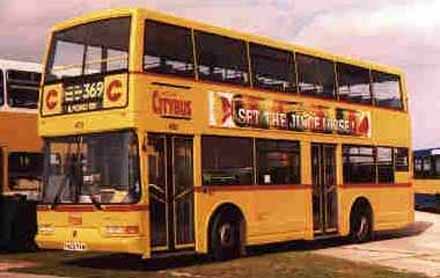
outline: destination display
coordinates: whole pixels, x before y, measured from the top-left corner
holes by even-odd
[[[100,75],[84,77],[70,80],[66,80],[62,83],[45,86],[43,91],[42,106],[43,115],[71,114],[75,113],[96,111],[103,109],[126,107],[127,103],[127,79],[125,74],[105,76]]]
[[[103,78],[96,80],[92,80],[88,82],[77,84],[68,85],[64,87],[64,97],[62,107],[62,113],[73,113],[78,112],[91,111],[101,109],[103,105],[104,87],[104,82]]]
[[[368,111],[351,110],[339,108],[332,108],[316,105],[310,105],[300,102],[279,101],[257,97],[231,93],[227,92],[219,92],[209,91],[209,124],[212,126],[235,128],[255,128],[285,130],[308,132],[333,133],[356,136],[367,137],[371,137],[371,117]]]

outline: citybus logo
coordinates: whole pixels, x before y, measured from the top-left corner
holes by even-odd
[[[121,90],[122,86],[122,82],[119,80],[113,80],[108,86],[106,92],[107,97],[110,101],[115,102],[119,100],[121,98],[122,94]]]
[[[173,93],[162,93],[158,91],[153,91],[153,112],[163,117],[178,118],[190,119],[192,116],[192,104],[191,100],[182,99],[177,95]]]
[[[46,107],[50,110],[54,109],[57,105],[58,103],[58,91],[54,90],[50,90],[47,94],[45,99]]]

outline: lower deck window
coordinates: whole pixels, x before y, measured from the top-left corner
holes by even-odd
[[[344,183],[395,183],[395,171],[407,172],[409,168],[408,157],[408,148],[377,147],[369,146],[355,146],[343,145],[343,159],[344,163],[343,168]],[[420,161],[415,163],[415,169],[422,167],[422,162]]]
[[[253,142],[251,138],[220,137],[218,136],[202,136],[202,160],[203,182],[204,185],[248,185],[253,184],[254,175],[253,164]]]
[[[256,183],[262,185],[267,185],[296,184],[300,183],[300,156],[299,143],[294,141],[260,139],[231,137],[211,136],[202,136],[202,159],[203,185],[252,185]]]
[[[374,152],[374,147],[352,146],[343,146],[343,157],[344,164],[343,168],[344,176],[344,183],[375,183],[376,172]]]
[[[300,183],[300,167],[299,146],[298,142],[269,140],[256,140],[256,155],[258,179],[257,180],[258,184],[296,184]]]
[[[43,168],[43,153],[14,152],[13,152],[8,155],[8,170],[9,184],[12,190],[27,190],[36,191],[40,189],[41,185],[42,176]]]
[[[415,178],[420,179],[440,179],[440,155],[433,155],[427,154],[425,155],[419,155],[414,158],[414,174]]]
[[[393,163],[392,148],[378,147],[377,150],[377,162],[378,182],[381,183],[393,183],[394,181],[394,170]]]

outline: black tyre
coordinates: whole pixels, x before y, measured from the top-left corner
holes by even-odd
[[[210,234],[210,252],[214,260],[225,260],[234,258],[239,257],[241,252],[240,220],[232,214],[225,213],[227,214],[218,214],[214,219],[212,223]]]
[[[372,220],[371,211],[369,207],[363,206],[356,206],[352,211],[350,217],[350,237],[353,242],[358,243],[366,242],[372,239],[373,232],[372,225]]]

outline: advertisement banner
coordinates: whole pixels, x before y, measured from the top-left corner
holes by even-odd
[[[209,91],[209,124],[213,126],[233,128],[254,128],[284,130],[307,132],[332,133],[355,136],[366,137],[371,137],[371,119],[370,112],[366,111],[352,110],[340,108],[332,108],[316,105],[307,104],[299,102],[280,101],[226,92],[221,92]]]

